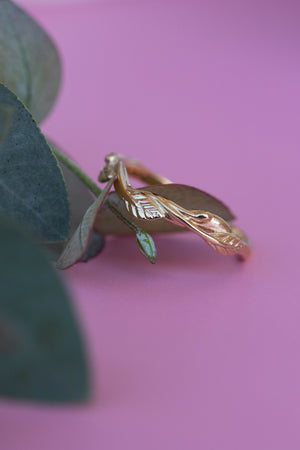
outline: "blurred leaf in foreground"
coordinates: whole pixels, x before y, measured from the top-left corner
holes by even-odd
[[[17,398],[42,401],[74,401],[86,399],[88,392],[88,381],[86,361],[77,322],[75,318],[66,293],[55,271],[40,249],[33,244],[30,239],[12,225],[0,219],[0,284],[1,288],[0,303],[0,395]]]
[[[61,76],[61,70],[59,57],[55,47],[51,40],[38,24],[25,12],[9,0],[0,0],[0,80],[20,98],[31,112],[39,123],[47,114],[51,108],[57,95]]]
[[[29,112],[13,93],[8,90],[4,85],[0,84],[0,104],[2,109],[14,109],[9,129],[5,132],[6,136],[0,143],[0,213],[7,215],[11,215],[28,225],[41,241],[48,242],[65,241],[68,236],[70,216],[68,199],[65,185],[61,171],[49,146]]]

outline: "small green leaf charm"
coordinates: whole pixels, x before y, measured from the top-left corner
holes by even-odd
[[[83,345],[78,326],[67,295],[57,274],[54,269],[40,249],[24,234],[9,223],[0,218],[0,284],[1,288],[0,303],[0,396],[19,398],[41,401],[76,401],[85,399],[88,394],[88,382],[87,365]]]
[[[151,236],[146,232],[140,229],[139,228],[136,232],[136,242],[139,249],[144,256],[153,264],[155,263],[156,259],[156,248],[153,240]]]

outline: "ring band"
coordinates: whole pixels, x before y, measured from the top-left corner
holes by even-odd
[[[164,219],[178,226],[186,228],[201,236],[216,252],[225,255],[237,255],[242,259],[246,259],[250,253],[250,248],[246,236],[236,227],[219,216],[207,211],[186,209],[174,202],[160,195],[155,194],[147,190],[147,188],[139,189],[134,189],[131,185],[127,174],[129,174],[149,184],[169,184],[171,181],[150,171],[136,161],[114,153],[109,153],[105,158],[106,163],[99,176],[99,181],[105,182],[114,177],[115,178],[114,185],[116,193],[123,202],[128,213],[137,219],[152,221],[153,220]]]

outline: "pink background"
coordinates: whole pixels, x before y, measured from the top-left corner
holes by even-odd
[[[295,450],[300,448],[300,373],[299,210],[299,165],[300,7],[298,1],[182,1],[103,1],[72,5],[38,5],[24,1],[29,10],[46,28],[56,41],[63,59],[64,81],[59,101],[43,128],[95,179],[107,152],[113,151],[136,157],[174,181],[202,188],[224,200],[238,217],[238,223],[248,234],[253,244],[253,254],[248,263],[240,264],[234,258],[218,256],[194,234],[155,237],[158,253],[157,264],[153,266],[139,253],[132,238],[111,238],[101,256],[87,264],[80,264],[63,274],[72,292],[86,338],[93,372],[93,397],[89,403],[77,406],[41,406],[0,400],[0,450],[99,450],[183,450]]]

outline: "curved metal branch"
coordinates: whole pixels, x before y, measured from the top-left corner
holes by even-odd
[[[100,174],[99,179],[104,181],[114,175],[116,176],[114,184],[116,192],[123,201],[126,209],[133,217],[143,220],[156,220],[162,218],[179,226],[185,227],[201,236],[216,252],[225,255],[238,255],[244,259],[248,257],[250,249],[245,236],[238,229],[227,222],[220,217],[207,211],[191,210],[187,210],[174,202],[163,197],[144,190],[143,191],[132,188],[125,165],[126,159],[122,158],[115,154],[109,154],[106,158],[106,165]],[[139,165],[135,165],[135,175],[144,180],[145,169],[144,167],[141,175],[139,171]]]

